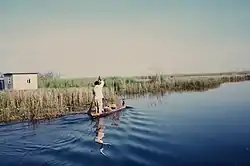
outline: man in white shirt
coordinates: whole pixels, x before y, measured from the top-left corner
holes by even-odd
[[[94,99],[95,99],[95,103],[97,114],[101,114],[104,111],[103,106],[103,99],[104,97],[102,92],[104,84],[104,80],[101,80],[100,75],[97,82],[96,80],[94,84],[95,84],[95,85],[93,89]]]

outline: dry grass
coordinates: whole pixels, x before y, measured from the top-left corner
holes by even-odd
[[[0,122],[5,122],[17,120],[43,119],[47,119],[70,113],[84,112],[89,106],[91,102],[92,98],[92,94],[90,89],[86,88],[70,88],[66,89],[40,89],[33,91],[6,91],[0,93]],[[104,89],[104,93],[108,100],[112,100],[114,97],[112,90]]]
[[[85,112],[88,107],[92,99],[92,95],[91,88],[83,87],[81,88],[67,88],[63,89],[61,88],[45,89],[40,89],[33,91],[4,91],[0,92],[0,122],[19,121],[25,120],[48,119],[71,113]],[[116,86],[120,86],[118,89],[111,86],[104,88],[104,94],[106,98],[110,100],[114,99],[118,95],[143,95],[149,93],[155,94],[156,93],[163,93],[167,91],[171,92],[192,91],[205,91],[209,89],[219,87],[222,83],[229,82],[234,82],[243,81],[247,78],[243,76],[226,76],[224,77],[198,77],[192,78],[178,79],[172,78],[164,79],[160,77],[150,81],[134,82],[126,81]]]

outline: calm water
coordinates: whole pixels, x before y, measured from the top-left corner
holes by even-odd
[[[241,83],[226,84],[217,89],[214,89],[207,92],[186,93],[166,95],[160,101],[156,98],[132,100],[128,100],[127,103],[133,106],[133,109],[128,109],[121,113],[94,121],[92,121],[85,115],[70,116],[57,119],[50,122],[44,122],[35,126],[24,123],[4,125],[0,127],[0,166],[50,165],[86,166],[105,165],[111,166],[122,165],[150,165],[154,166],[161,165],[192,165],[197,166],[216,165],[221,166],[225,165],[242,166],[250,166],[250,82]],[[102,146],[95,142],[96,135],[106,143],[112,144]]]

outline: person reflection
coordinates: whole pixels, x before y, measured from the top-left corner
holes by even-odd
[[[102,118],[98,118],[96,121],[96,126],[95,124],[96,129],[96,133],[95,142],[100,143],[98,144],[103,144],[103,140],[102,140],[104,136],[104,126],[103,119]]]
[[[104,133],[104,124],[103,120],[104,120],[103,118],[99,118],[97,119],[96,120],[96,126],[95,124],[96,129],[95,131],[96,133],[95,142],[99,144],[101,144],[100,151],[101,154],[105,156],[107,155],[103,152],[104,148],[104,145],[112,145],[108,143],[104,143],[103,141]]]

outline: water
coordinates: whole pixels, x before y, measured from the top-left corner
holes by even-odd
[[[104,118],[92,122],[86,115],[79,115],[64,117],[48,122],[43,122],[34,126],[26,123],[7,124],[0,127],[0,166],[52,165],[79,166],[85,165],[89,166],[102,165],[116,166],[117,165],[167,165],[177,166],[187,165],[204,166],[208,165],[231,166],[250,166],[250,82],[226,84],[219,88],[203,92],[186,93],[166,95],[160,101],[156,98],[146,99],[128,100],[127,103],[135,108],[133,109],[128,109],[123,112]],[[96,135],[106,143],[110,143],[112,145],[101,145],[95,142]]]

